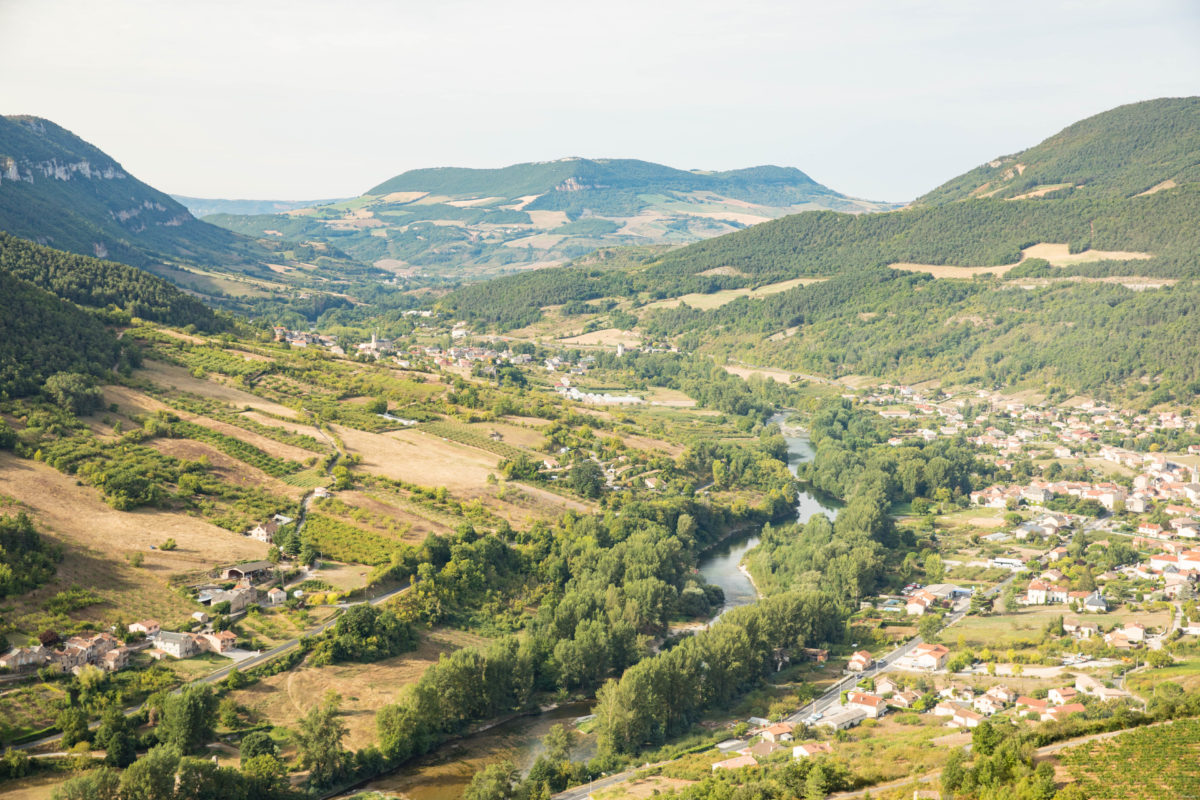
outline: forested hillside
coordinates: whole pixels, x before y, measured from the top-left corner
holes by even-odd
[[[209,307],[164,280],[138,269],[121,264],[73,254],[34,244],[0,231],[0,271],[21,279],[73,303],[96,308],[117,308],[137,317],[181,327],[190,325],[207,332],[221,330],[226,326]]]
[[[0,271],[0,398],[24,396],[38,392],[48,377],[60,372],[99,375],[119,365],[123,357],[122,345],[97,317],[4,271]]]
[[[1173,188],[1165,184],[1195,183],[1200,177],[1200,97],[1156,99],[1122,106],[1075,123],[1042,143],[1014,155],[999,157],[941,186],[915,201],[918,205],[937,204],[975,197],[1013,198],[1048,190],[1060,196],[1071,193],[1088,196],[1128,197],[1151,190]]]
[[[903,262],[932,265],[995,266],[1018,263],[1025,247],[1044,242],[1066,243],[1073,254],[1089,250],[1146,252],[1154,257],[1129,263],[1086,267],[1086,274],[1181,276],[1198,274],[1194,254],[1200,250],[1200,234],[1193,223],[1200,211],[1200,98],[1154,100],[1105,112],[1071,127],[1028,152],[1041,175],[1068,176],[1093,188],[1073,194],[1060,192],[1014,200],[983,196],[959,203],[934,202],[952,195],[947,187],[970,184],[976,179],[965,175],[930,194],[919,205],[890,213],[858,215],[812,210],[677,249],[619,275],[589,268],[563,274],[538,273],[461,289],[443,300],[445,307],[504,326],[526,324],[541,306],[608,296],[651,299],[765,284],[803,276],[827,276]],[[1171,180],[1171,189],[1140,195],[1143,190]]]
[[[1192,280],[1200,276],[1200,172],[1200,99],[1161,100],[1118,108],[1079,123],[1020,156],[1030,180],[1072,179],[1085,189],[1020,198],[976,197],[951,203],[945,186],[914,207],[892,213],[853,215],[824,211],[803,213],[661,254],[645,254],[614,267],[595,261],[464,287],[439,300],[443,308],[502,330],[536,323],[546,306],[561,306],[585,320],[607,314],[606,322],[687,349],[830,377],[863,374],[918,380],[932,377],[1010,384],[1035,377],[1091,391],[1151,375],[1163,380],[1156,394],[1191,392],[1200,387],[1195,310],[1200,294]],[[755,299],[741,298],[703,310],[684,303],[653,305],[654,300],[776,283],[801,277],[828,279]],[[1041,243],[1058,243],[1056,264],[1023,251]],[[957,268],[1010,267],[994,274]],[[1169,186],[1153,193],[1142,190],[1170,180]],[[977,181],[964,176],[946,187]]]
[[[102,256],[141,266],[163,259],[244,262],[247,241],[223,229],[198,221],[180,203],[131,176],[119,163],[97,148],[50,121],[32,116],[0,117],[0,228],[17,236],[81,254]]]

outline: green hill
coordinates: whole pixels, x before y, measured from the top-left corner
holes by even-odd
[[[831,377],[860,374],[909,380],[940,378],[1010,384],[1033,379],[1092,390],[1151,376],[1163,380],[1162,391],[1179,393],[1200,390],[1200,340],[1192,334],[1200,292],[1200,224],[1200,101],[1165,99],[1118,108],[1076,124],[1019,157],[1029,180],[1047,182],[1074,181],[1079,188],[1021,199],[969,196],[979,176],[957,178],[905,210],[863,216],[825,211],[796,214],[734,233],[611,267],[594,260],[556,270],[544,270],[459,289],[438,301],[456,314],[504,329],[536,323],[545,307],[569,303],[586,311],[590,300],[621,301],[616,313],[579,316],[579,325],[628,327],[633,319],[641,336],[694,350]],[[741,298],[709,310],[653,304],[652,300],[776,283],[800,277],[826,279],[756,299]],[[1007,192],[1016,197],[1029,188],[1015,183]]]
[[[181,327],[191,325],[203,331],[217,331],[226,327],[210,308],[166,281],[141,270],[121,264],[69,253],[38,245],[0,232],[0,273],[7,273],[75,304],[100,309],[115,308],[144,319]]]
[[[207,220],[248,236],[322,240],[355,257],[395,271],[456,279],[476,279],[524,268],[562,263],[600,248],[618,245],[688,244],[807,209],[834,209],[855,213],[887,210],[896,206],[849,198],[816,182],[798,169],[768,166],[722,172],[687,171],[639,160],[571,158],[491,169],[441,168],[411,170],[385,181],[358,198],[287,213],[207,216]]]
[[[135,178],[110,156],[54,123],[34,116],[0,117],[0,231],[63,251],[115,261],[148,270],[209,299],[245,311],[247,298],[274,302],[294,286],[317,292],[343,293],[354,283],[384,277],[323,243],[306,244],[277,237],[252,238],[197,219],[178,201]]]
[[[948,182],[916,200],[917,204],[936,204],[971,198],[991,197],[1008,199],[1048,190],[1060,197],[1071,193],[1093,197],[1128,197],[1154,189],[1169,181],[1174,185],[1200,181],[1200,97],[1151,100],[1122,106],[1082,120],[1033,147],[1013,155],[999,157]]]
[[[122,359],[122,346],[113,333],[94,315],[4,271],[0,271],[0,400],[33,394],[39,391],[47,378],[59,372],[99,375],[116,366]]]
[[[216,263],[220,261],[246,262],[247,241],[223,229],[198,221],[180,203],[131,176],[121,165],[97,148],[50,121],[30,116],[0,117],[0,228],[14,235],[71,252],[114,259],[141,267],[164,260]]]

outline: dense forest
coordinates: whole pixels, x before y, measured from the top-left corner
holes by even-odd
[[[0,270],[76,304],[100,309],[115,308],[137,317],[180,327],[191,325],[202,331],[214,332],[227,328],[227,323],[201,302],[164,280],[137,268],[41,246],[0,232]]]
[[[1073,193],[1127,197],[1146,191],[1169,179],[1180,184],[1200,180],[1200,164],[1195,157],[1200,148],[1200,97],[1166,98],[1125,105],[1079,121],[1036,146],[1011,156],[1000,157],[952,180],[914,201],[920,205],[950,202],[985,193],[998,198],[1016,197],[1037,189],[1067,184]]]
[[[98,375],[125,363],[126,355],[123,346],[96,316],[0,270],[0,295],[3,311],[0,315],[0,398],[25,396],[39,392],[47,378],[57,373],[80,373]]]

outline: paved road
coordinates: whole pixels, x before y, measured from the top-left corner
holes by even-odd
[[[909,654],[925,640],[918,636],[907,641],[877,660],[873,668],[862,673],[850,673],[831,686],[824,694],[786,718],[786,721],[794,724],[799,723],[814,713],[826,714],[840,704],[841,692],[849,689],[865,678],[873,678],[894,668],[899,661]],[[969,600],[961,600],[950,615],[946,617],[944,628],[954,625],[966,615],[969,609]],[[1014,580],[1016,573],[1012,573],[1004,580],[984,593],[988,597],[994,597]]]

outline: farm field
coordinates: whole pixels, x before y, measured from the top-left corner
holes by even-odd
[[[239,460],[231,457],[221,452],[211,445],[189,439],[156,439],[148,443],[157,450],[172,457],[188,460],[197,460],[203,456],[208,459],[212,467],[211,472],[233,485],[242,486],[258,486],[277,495],[298,501],[306,489],[272,477]]]
[[[397,431],[385,434],[375,434],[335,425],[334,430],[345,444],[348,452],[362,456],[362,469],[385,477],[425,486],[444,486],[452,492],[460,493],[476,491],[485,486],[488,473],[495,473],[500,460],[498,456],[412,429]]]
[[[1093,742],[1063,751],[1059,754],[1060,761],[1089,798],[1097,800],[1169,800],[1200,795],[1200,772],[1195,768],[1200,753],[1200,720],[1188,719],[1126,732],[1112,738]]]
[[[1069,245],[1058,243],[1041,243],[1025,248],[1022,252],[1022,258],[1016,263],[1005,265],[986,267],[971,267],[898,262],[887,265],[893,269],[912,272],[926,272],[937,278],[970,278],[976,275],[993,275],[1002,276],[1020,264],[1032,258],[1042,258],[1057,267],[1108,260],[1119,261],[1142,260],[1152,258],[1152,254],[1142,252],[1089,250],[1073,254],[1069,252]]]
[[[246,406],[273,415],[296,419],[297,412],[290,408],[261,398],[255,395],[211,379],[194,378],[185,368],[147,359],[143,368],[135,371],[134,378],[144,378],[164,388],[171,388],[209,398],[241,408]]]
[[[783,384],[790,384],[793,378],[798,377],[796,373],[789,372],[781,369],[764,367],[751,367],[736,365],[725,365],[724,369],[731,374],[747,379],[754,375]]]
[[[620,343],[630,348],[640,346],[641,340],[637,334],[613,328],[609,328],[559,339],[558,343],[564,345],[601,346],[614,347]]]
[[[165,622],[186,617],[195,609],[168,585],[175,576],[203,572],[217,564],[264,557],[268,546],[191,516],[152,509],[118,512],[104,503],[95,489],[76,485],[74,480],[43,464],[0,453],[0,477],[5,493],[24,505],[42,532],[64,545],[65,556],[53,581],[20,599],[15,616],[32,612],[51,596],[75,583],[93,589],[107,600],[104,616],[134,618],[153,616]],[[144,567],[135,568],[126,563],[126,555],[135,551],[144,554]],[[179,546],[174,551],[149,550],[172,537]]]
[[[1167,612],[1132,612],[1124,609],[1105,614],[1074,614],[1064,606],[1035,606],[1021,608],[1015,612],[985,617],[979,616],[966,616],[952,629],[956,637],[961,636],[967,646],[979,648],[986,647],[1009,647],[1025,641],[1039,642],[1048,624],[1061,616],[1083,619],[1097,624],[1104,630],[1130,622],[1137,621],[1149,627],[1160,629],[1169,624],[1170,616]]]
[[[1128,676],[1128,685],[1131,690],[1144,696],[1152,694],[1154,686],[1166,682],[1177,684],[1186,691],[1194,691],[1200,688],[1200,658],[1191,658],[1168,667],[1152,670],[1144,670],[1133,673]]]

